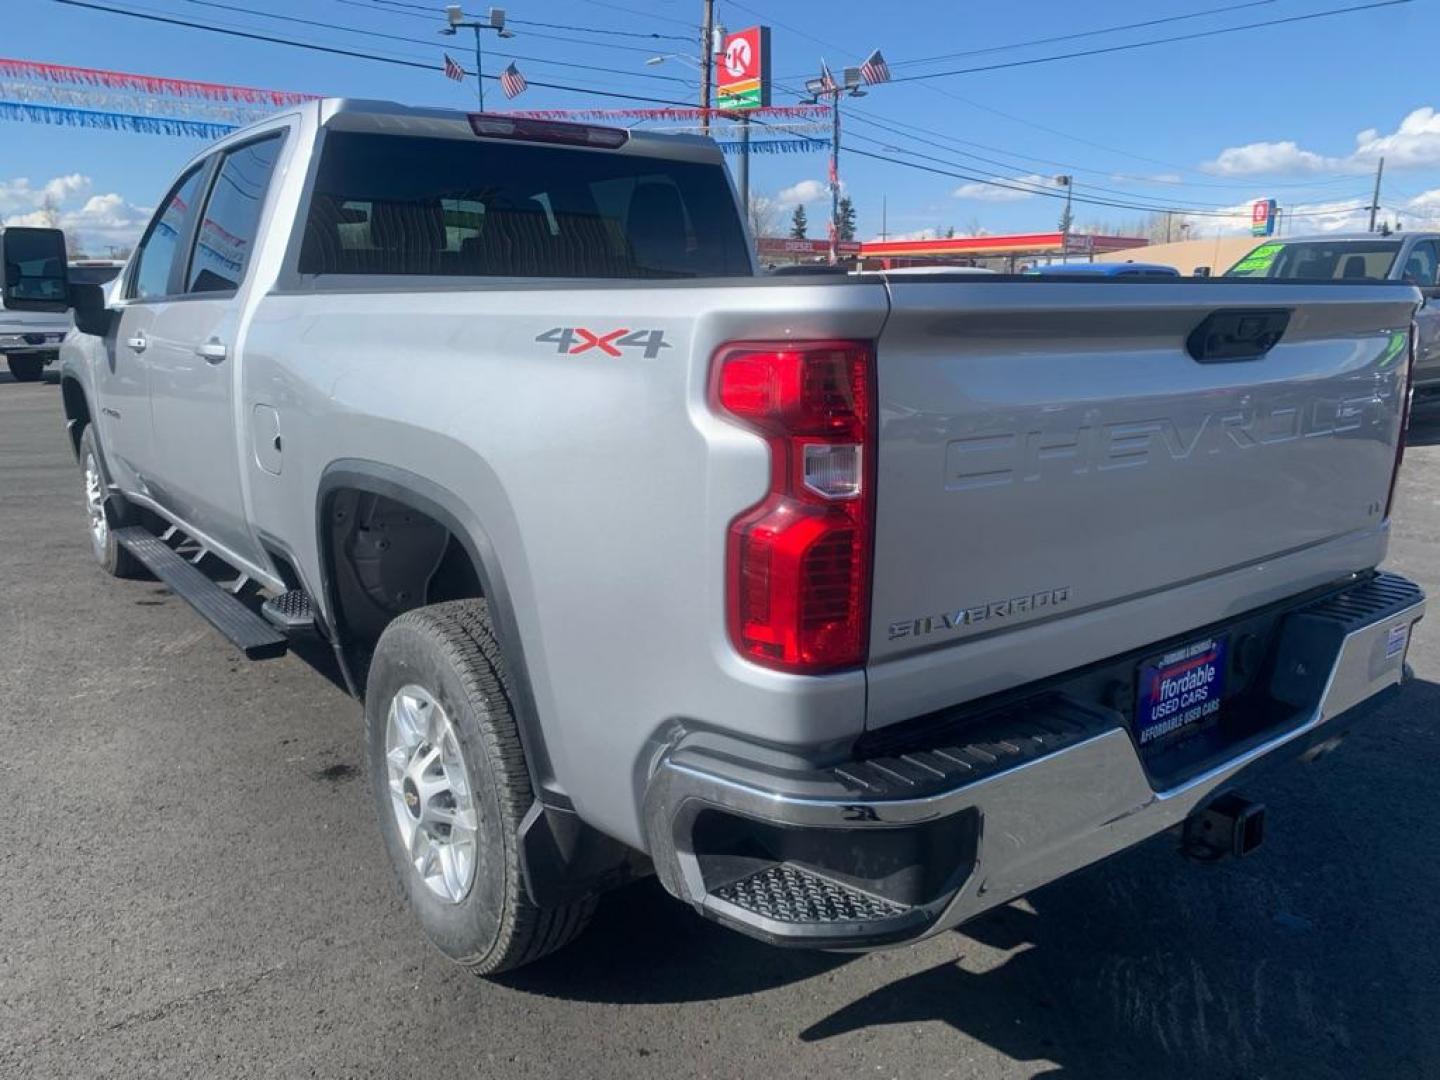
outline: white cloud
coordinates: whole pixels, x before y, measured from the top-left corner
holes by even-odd
[[[1214,160],[1201,166],[1205,171],[1230,176],[1247,176],[1281,174],[1297,174],[1346,171],[1340,159],[1328,158],[1314,152],[1302,149],[1294,141],[1286,140],[1277,142],[1258,142],[1224,149]]]
[[[133,205],[118,193],[91,195],[92,180],[83,174],[74,173],[53,178],[38,187],[25,177],[0,181],[0,221],[7,225],[56,226],[64,229],[84,248],[101,251],[111,245],[126,245],[136,241],[150,214],[147,209]]]
[[[1031,174],[1024,176],[1007,178],[1003,181],[1007,186],[1001,187],[994,184],[977,182],[967,183],[955,189],[952,194],[955,198],[988,202],[1010,202],[1023,200],[1034,196],[1034,190],[1022,190],[1022,188],[1050,188],[1055,185],[1052,177]]]
[[[1338,232],[1365,232],[1369,225],[1369,210],[1351,198],[1281,206],[1283,237]],[[1184,235],[1193,238],[1249,234],[1252,200],[1223,208],[1224,217],[1208,216],[1175,215],[1172,224],[1187,226]],[[1407,229],[1440,229],[1440,188],[1430,190],[1400,204],[1385,204],[1379,219],[1393,225],[1398,217],[1400,224]]]
[[[807,179],[799,182],[778,192],[773,201],[777,206],[788,208],[803,204],[813,203],[829,197],[829,187],[819,180]]]
[[[1355,139],[1355,149],[1347,155],[1329,156],[1302,147],[1292,140],[1253,143],[1225,149],[1213,160],[1200,166],[1207,171],[1223,175],[1240,176],[1329,173],[1364,173],[1372,171],[1380,157],[1385,157],[1388,168],[1429,167],[1440,165],[1440,116],[1432,105],[1411,110],[1394,132],[1383,134],[1372,128],[1359,132]]]

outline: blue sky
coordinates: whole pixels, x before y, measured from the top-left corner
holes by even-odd
[[[1356,225],[1381,152],[1387,157],[1383,206],[1407,226],[1440,222],[1440,88],[1432,87],[1440,14],[1433,0],[1134,50],[880,86],[845,107],[848,144],[906,164],[845,155],[841,175],[858,208],[862,236],[889,235],[952,227],[962,233],[1054,230],[1060,203],[1033,191],[1052,191],[1054,174],[1073,174],[1076,198],[1128,206],[1075,205],[1076,223],[1134,224],[1154,205],[1193,211],[1186,221],[1199,234],[1238,230],[1245,222],[1211,215],[1268,195],[1291,207],[1306,230]],[[457,85],[439,74],[441,5],[408,0],[93,0],[99,4],[437,64],[433,72],[249,41],[41,0],[0,0],[6,17],[1,56],[166,76],[464,108],[473,105],[474,82]],[[720,22],[733,29],[759,22],[772,26],[773,71],[786,86],[796,86],[825,59],[838,69],[881,47],[897,77],[1016,62],[1330,10],[1368,0],[1069,0],[984,0],[878,5],[870,0],[715,0]],[[487,39],[487,71],[513,57],[530,78],[687,103],[696,97],[694,67],[678,59],[646,65],[655,53],[692,53],[702,0],[518,0],[506,5],[517,35],[508,41]],[[130,239],[182,161],[202,146],[194,139],[92,131],[0,120],[0,217],[23,220],[49,191],[70,225],[97,245]],[[752,188],[783,208],[807,201],[814,236],[824,235],[824,154],[753,157]],[[535,108],[633,104],[533,86],[514,105]],[[1021,43],[1208,11],[1166,24],[1032,45]],[[454,40],[453,54],[470,64],[465,38]],[[324,22],[322,27],[287,23],[266,15]],[[776,104],[796,100],[777,89]]]

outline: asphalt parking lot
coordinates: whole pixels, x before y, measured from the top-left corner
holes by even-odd
[[[1248,789],[1270,806],[1269,841],[1254,858],[1207,867],[1185,862],[1162,837],[968,926],[906,950],[855,957],[776,951],[703,921],[648,881],[607,897],[589,933],[570,949],[494,984],[475,980],[430,951],[394,894],[363,781],[358,706],[298,657],[250,665],[158,583],[112,581],[91,564],[78,474],[63,436],[58,387],[0,377],[0,895],[0,1075],[62,1077],[779,1077],[1398,1078],[1440,1076],[1440,618],[1422,624],[1409,656],[1419,676],[1409,695],[1317,764],[1287,766]],[[1418,424],[1401,483],[1390,565],[1440,595],[1440,421]]]

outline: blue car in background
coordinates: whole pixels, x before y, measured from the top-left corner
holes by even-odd
[[[1028,268],[1023,272],[1028,275],[1047,276],[1074,276],[1078,275],[1108,277],[1143,277],[1152,278],[1181,276],[1178,270],[1166,265],[1127,262],[1123,263],[1060,263]]]

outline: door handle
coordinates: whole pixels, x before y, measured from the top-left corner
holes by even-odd
[[[227,349],[224,343],[212,340],[197,347],[195,351],[196,355],[202,358],[208,363],[217,364],[224,361],[227,356]]]
[[[138,333],[133,336],[126,339],[127,346],[136,353],[142,353],[147,347],[148,343],[144,333]]]

